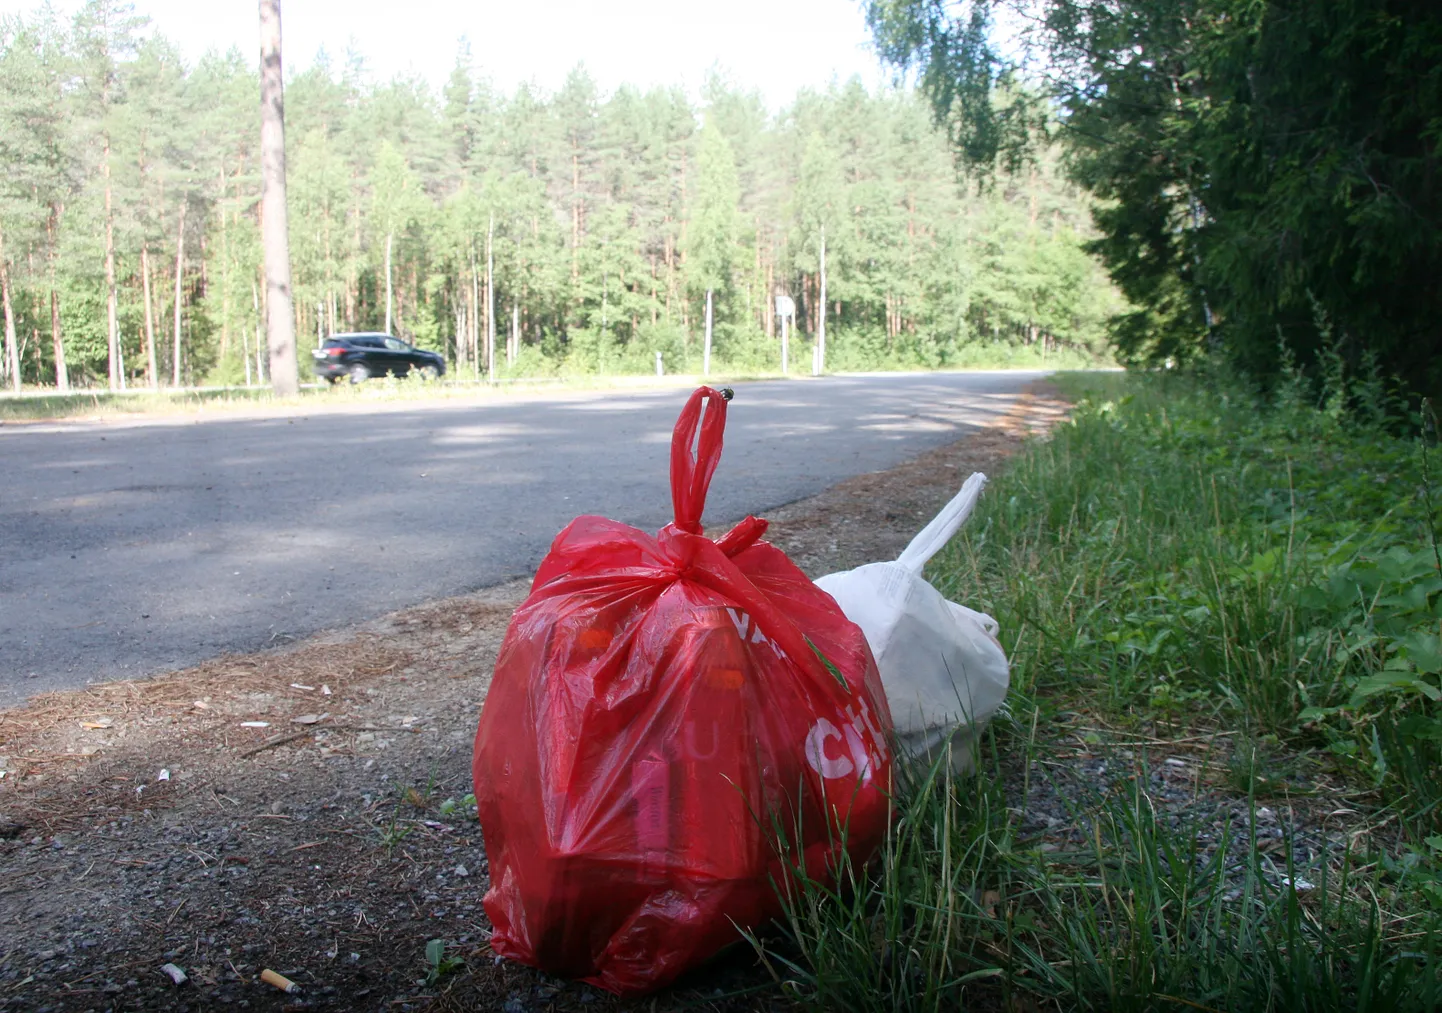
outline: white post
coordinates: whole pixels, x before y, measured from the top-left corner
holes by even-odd
[[[787,317],[782,314],[781,323],[782,327],[781,340],[781,371],[783,375],[788,375],[788,344]]]
[[[664,375],[663,360],[662,351],[658,350],[655,353],[655,370],[658,377]]]
[[[708,289],[707,294],[705,328],[705,340],[703,356],[703,376],[709,376],[712,344],[713,298],[712,290]]]

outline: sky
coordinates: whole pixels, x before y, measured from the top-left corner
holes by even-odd
[[[439,88],[454,66],[459,38],[468,37],[477,69],[504,92],[527,80],[555,91],[573,66],[582,62],[600,87],[608,93],[624,82],[639,86],[680,85],[696,96],[707,69],[716,66],[736,85],[760,91],[773,112],[788,103],[802,86],[825,87],[832,77],[843,80],[856,73],[870,87],[889,79],[869,47],[864,17],[857,0],[728,0],[706,3],[653,0],[283,0],[282,13],[287,74],[308,66],[323,46],[339,67],[348,48],[361,55],[372,73],[381,81],[399,73],[418,73]],[[133,0],[137,13],[144,14],[193,61],[209,47],[254,53],[258,45],[258,7],[253,0]],[[22,14],[35,10],[38,0],[0,0],[0,14]],[[56,0],[57,9],[69,15],[80,6],[78,0]]]

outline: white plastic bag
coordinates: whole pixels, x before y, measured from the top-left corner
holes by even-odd
[[[915,537],[896,561],[875,563],[821,577],[815,583],[834,597],[847,617],[862,628],[878,664],[900,747],[921,759],[937,756],[951,742],[954,769],[962,772],[970,766],[980,728],[1001,708],[1009,685],[1009,664],[996,636],[998,625],[991,617],[947,600],[920,575],[927,561],[942,548],[971,513],[986,483],[985,474],[973,473],[954,499]]]

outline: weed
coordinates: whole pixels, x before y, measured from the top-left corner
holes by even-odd
[[[385,850],[388,859],[392,858],[394,850],[413,832],[414,828],[410,826],[402,826],[399,821],[400,809],[399,804],[393,812],[391,820],[385,829],[381,833],[381,845]]]
[[[468,794],[458,801],[454,798],[448,798],[441,802],[437,810],[441,816],[448,816],[452,814],[459,808],[463,809],[463,815],[474,816],[476,808],[476,800],[474,794]]]
[[[397,785],[397,791],[402,800],[414,808],[423,811],[430,808],[438,785],[439,761],[432,763],[425,785],[421,787]]]
[[[463,958],[446,955],[447,943],[444,939],[431,939],[425,947],[425,959],[427,967],[427,973],[424,984],[428,986],[435,986],[447,976],[464,968],[466,963]]]

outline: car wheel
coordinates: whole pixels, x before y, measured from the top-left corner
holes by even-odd
[[[370,373],[366,366],[360,363],[356,363],[351,366],[348,371],[348,377],[351,384],[360,384],[370,378]]]
[[[430,381],[437,380],[441,375],[438,367],[432,364],[427,364],[420,368],[420,373],[423,379]]]

